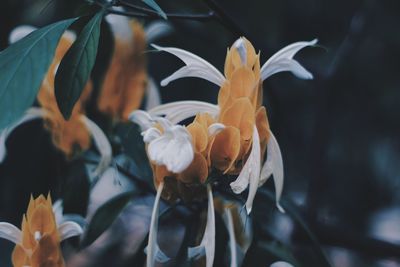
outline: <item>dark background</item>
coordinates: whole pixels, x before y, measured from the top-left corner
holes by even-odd
[[[278,74],[264,82],[264,103],[267,108],[271,127],[281,147],[285,165],[285,179],[284,196],[294,202],[321,244],[334,266],[400,266],[400,129],[399,125],[400,113],[400,1],[396,0],[336,0],[307,0],[261,1],[217,0],[219,4],[239,27],[242,34],[251,41],[256,49],[261,51],[261,64],[281,48],[293,42],[318,38],[322,48],[306,48],[295,58],[316,76],[312,81],[299,80],[289,73]],[[52,146],[47,133],[41,130],[40,122],[19,128],[8,142],[9,156],[0,169],[0,221],[9,221],[18,225],[30,193],[36,194],[64,187],[62,168],[67,164]],[[176,46],[198,54],[222,71],[227,47],[231,45],[239,36],[216,21],[170,21],[175,30],[171,35],[159,41],[160,45]],[[23,24],[42,26],[73,15],[80,1],[25,1],[2,0],[0,6],[0,49],[6,48],[9,32],[16,26]],[[161,90],[163,102],[179,100],[199,100],[216,102],[218,89],[212,84],[199,79],[187,78],[172,83]],[[149,53],[149,72],[158,82],[183,64],[172,56],[160,53]],[[159,5],[167,12],[196,13],[208,12],[207,5],[201,1],[174,1],[158,0]],[[304,235],[295,230],[287,232],[285,216],[275,215],[275,228],[284,229],[297,253],[309,245]],[[8,266],[10,244],[2,239],[0,253],[0,266]],[[260,253],[256,262],[264,262]],[[284,234],[276,238],[285,239]]]

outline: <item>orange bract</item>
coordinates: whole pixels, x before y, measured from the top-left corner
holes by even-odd
[[[22,244],[17,244],[13,252],[12,259],[14,267],[19,267],[28,266],[35,267],[48,266],[61,267],[65,265],[62,257],[59,242],[60,244],[60,239],[52,207],[52,203],[50,195],[46,198],[41,194],[38,198],[34,199],[31,197],[28,207],[27,212],[23,217],[21,229],[22,231]]]
[[[113,118],[119,120],[128,120],[129,114],[133,111],[139,108],[143,98],[147,84],[146,63],[146,58],[144,53],[146,48],[146,42],[145,33],[142,26],[136,22],[132,22],[131,25],[134,40],[125,41],[116,37],[114,52],[111,62],[105,77],[100,95],[98,99],[98,106],[99,110],[109,115]]]

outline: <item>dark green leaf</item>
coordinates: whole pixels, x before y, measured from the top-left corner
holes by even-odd
[[[110,227],[117,217],[131,199],[134,193],[131,191],[129,191],[118,195],[114,197],[97,209],[90,222],[85,236],[81,243],[81,247],[84,248],[88,246],[94,242],[105,230]]]
[[[157,11],[159,15],[165,19],[167,19],[167,15],[165,13],[160,7],[154,0],[142,0],[143,2],[152,8],[156,11]]]
[[[58,106],[65,119],[69,119],[73,108],[76,102],[79,98],[90,76],[90,74],[94,65],[97,53],[100,33],[100,27],[103,15],[103,11],[96,13],[84,27],[74,43],[63,58],[58,69],[55,79],[55,93]]]
[[[35,31],[6,49],[0,52],[0,129],[2,129],[19,118],[23,114],[25,110],[31,106],[35,99],[43,79],[53,59],[58,42],[64,32],[76,19],[69,19],[54,23],[45,27]]]

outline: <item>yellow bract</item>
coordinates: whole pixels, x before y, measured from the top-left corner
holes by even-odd
[[[50,195],[46,198],[41,194],[38,198],[34,199],[31,197],[26,214],[23,217],[21,229],[22,231],[22,244],[17,244],[13,252],[12,259],[14,267],[21,267],[25,266],[38,267],[44,266],[61,267],[65,265],[62,256],[60,246],[60,237],[57,228],[55,217],[52,208],[52,201]]]
[[[256,54],[254,48],[247,39],[241,38],[246,50],[245,57],[241,56],[237,48],[233,46],[228,50],[225,65],[225,72],[226,80],[220,89],[218,97],[218,104],[220,108],[220,115],[218,121],[228,127],[218,134],[212,145],[210,158],[212,167],[229,174],[238,174],[243,166],[250,152],[252,141],[252,135],[255,124],[259,131],[261,143],[261,147],[264,154],[269,136],[269,126],[265,108],[261,107],[262,101],[262,82],[260,78],[260,65],[259,54]]]
[[[238,45],[242,45],[239,52],[236,43],[228,50],[225,65],[225,81],[219,90],[218,99],[218,104],[220,111],[218,118],[214,119],[207,113],[197,114],[193,122],[186,127],[191,135],[193,148],[195,153],[193,161],[189,167],[181,173],[175,174],[168,171],[165,166],[157,166],[152,163],[156,187],[161,181],[165,181],[164,193],[163,197],[172,200],[183,194],[178,192],[185,186],[185,190],[191,190],[190,185],[204,183],[210,170],[215,169],[225,174],[239,174],[251,152],[253,132],[256,127],[259,134],[262,158],[264,156],[269,137],[269,125],[266,110],[262,105],[262,81],[260,77],[260,57],[247,39],[241,38]],[[217,122],[222,124],[226,127],[214,136],[209,136],[207,130],[210,125]]]
[[[91,93],[92,89],[92,83],[89,81],[84,89],[80,98],[74,106],[71,117],[68,121],[65,120],[60,112],[56,102],[54,87],[54,80],[57,67],[60,63],[62,58],[72,44],[72,40],[65,36],[63,36],[60,41],[55,53],[55,57],[43,82],[37,97],[42,108],[46,110],[45,123],[46,128],[51,132],[53,142],[57,148],[64,152],[69,157],[73,156],[75,152],[88,149],[91,141],[89,132],[85,125],[80,118],[83,113],[84,115],[84,105]]]
[[[136,22],[132,22],[130,26],[132,30],[134,38],[133,42],[120,39],[116,36],[114,52],[110,65],[105,77],[100,95],[98,99],[98,106],[99,110],[109,115],[114,119],[121,120],[128,120],[129,114],[134,110],[139,108],[143,98],[147,84],[146,63],[146,58],[144,53],[146,48],[146,42],[145,33],[142,26]]]

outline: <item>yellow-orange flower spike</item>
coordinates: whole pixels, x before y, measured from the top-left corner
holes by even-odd
[[[84,123],[81,119],[81,115],[84,114],[84,104],[88,99],[92,90],[92,84],[90,80],[85,87],[80,98],[76,103],[73,109],[71,117],[68,121],[65,120],[60,112],[56,102],[54,87],[54,79],[57,66],[60,64],[62,58],[72,44],[73,40],[68,35],[64,35],[61,39],[55,53],[55,57],[43,82],[37,97],[40,104],[46,112],[45,118],[45,127],[51,132],[52,140],[56,147],[69,157],[73,156],[75,152],[88,149],[91,141],[89,132]]]
[[[138,109],[142,101],[147,83],[146,64],[146,58],[144,52],[146,48],[146,42],[145,33],[142,25],[136,22],[132,22],[130,26],[133,33],[133,40],[124,40],[116,36],[114,52],[110,65],[105,77],[100,95],[98,99],[98,106],[99,110],[109,115],[113,118],[119,120],[128,120],[129,114],[134,110]]]
[[[62,257],[60,246],[60,239],[55,218],[52,207],[52,202],[50,196],[46,198],[41,194],[38,198],[34,199],[31,196],[26,215],[23,216],[22,227],[22,244],[17,244],[13,252],[12,258],[13,266],[16,267],[22,267],[26,266],[35,267],[49,266],[56,267],[64,267],[64,261]]]

